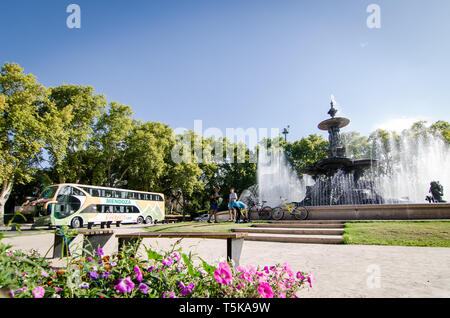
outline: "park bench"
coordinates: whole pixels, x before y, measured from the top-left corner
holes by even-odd
[[[83,248],[82,255],[87,251],[93,254],[98,248],[102,248],[111,238],[114,234],[114,230],[96,229],[89,229],[85,230],[78,230],[76,234],[82,236]],[[73,254],[73,248],[71,248],[72,243],[75,239],[76,236],[68,236],[62,233],[60,229],[55,230],[53,254],[53,258],[58,258],[66,256]]]
[[[235,261],[236,267],[239,263],[243,242],[248,233],[222,233],[200,232],[165,232],[161,233],[151,232],[137,232],[139,233],[123,234],[117,234],[115,238],[118,238],[119,250],[123,248],[127,244],[132,243],[137,244],[136,248],[144,238],[190,238],[213,239],[227,239],[227,259]]]

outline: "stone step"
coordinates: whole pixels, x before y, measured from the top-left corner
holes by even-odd
[[[244,239],[247,241],[260,241],[271,242],[294,243],[319,244],[343,244],[343,240],[342,236],[333,236],[325,235],[327,236],[313,235],[288,235],[266,234],[250,234]]]
[[[252,225],[252,227],[263,228],[332,228],[337,229],[346,227],[344,226],[346,225],[342,223],[338,224],[332,223],[334,224],[318,224],[312,223],[298,224],[287,224],[279,223],[275,224],[271,223],[257,223]]]
[[[272,224],[345,224],[346,222],[347,221],[341,220],[281,220],[279,221],[271,220],[267,223]]]
[[[281,234],[309,235],[340,235],[344,234],[344,229],[303,229],[281,228],[256,228],[250,227],[252,228],[236,228],[231,230],[234,232],[257,233]]]

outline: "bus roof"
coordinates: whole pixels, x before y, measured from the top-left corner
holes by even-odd
[[[148,192],[136,190],[125,189],[110,187],[106,187],[89,185],[70,183],[62,183],[60,184],[56,184],[50,185],[47,187],[56,186],[62,186],[66,185],[68,186],[83,187],[87,187],[91,188],[100,189],[116,190],[130,192],[136,192],[141,193],[156,194],[163,195],[162,193],[154,192]]]

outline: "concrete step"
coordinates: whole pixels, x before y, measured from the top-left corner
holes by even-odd
[[[345,224],[342,223],[338,224],[332,223],[334,224],[315,224],[311,223],[299,224],[291,224],[275,223],[277,224],[269,223],[257,223],[252,225],[252,227],[263,228],[324,228],[331,228],[335,229],[344,228]]]
[[[250,228],[236,228],[231,230],[234,232],[257,233],[280,234],[308,235],[341,235],[344,233],[344,229],[304,229],[282,228],[256,228],[252,227]]]
[[[244,239],[247,241],[261,241],[272,242],[295,243],[318,244],[343,244],[343,240],[342,236],[333,236],[325,235],[327,236],[313,235],[288,235],[266,234],[250,234]]]
[[[341,220],[282,220],[278,221],[272,220],[267,223],[272,224],[345,224],[346,222],[347,221]]]

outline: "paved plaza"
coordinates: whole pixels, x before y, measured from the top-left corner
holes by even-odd
[[[421,247],[379,246],[310,244],[245,241],[243,247],[240,261],[241,265],[249,264],[263,266],[286,262],[290,264],[294,271],[300,270],[312,273],[316,279],[313,283],[313,288],[301,291],[298,296],[305,297],[357,297],[450,297],[450,248]],[[220,259],[224,259],[226,252],[226,240],[183,239],[180,244],[184,252],[191,251],[212,264],[217,264]],[[11,238],[6,238],[1,242],[11,244],[17,249],[36,249],[43,255],[50,249],[48,256],[52,255],[53,234],[46,232],[39,234],[24,231],[22,235]],[[158,250],[168,250],[178,239],[145,239],[142,244]],[[105,246],[104,251],[109,254],[117,250],[117,242],[113,239]],[[139,228],[134,226],[115,229],[116,233],[138,232]],[[53,261],[56,266],[59,261]]]

